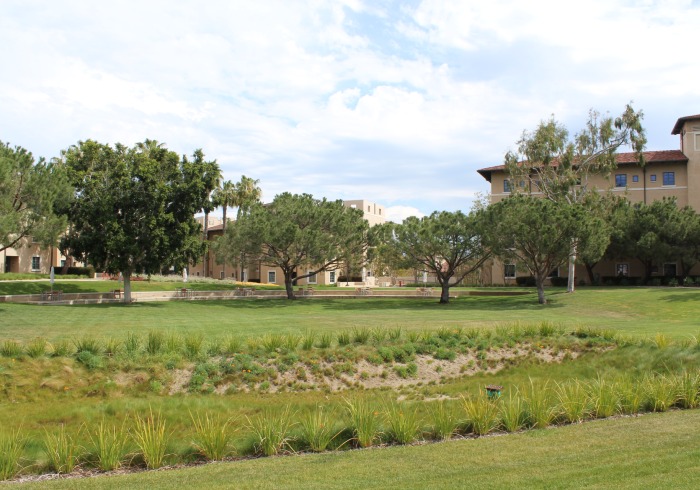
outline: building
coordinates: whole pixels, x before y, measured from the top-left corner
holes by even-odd
[[[15,247],[10,247],[0,252],[0,262],[3,266],[2,272],[6,273],[39,274],[49,274],[52,266],[57,267],[63,267],[68,259],[55,247],[42,248],[39,243],[33,242],[30,238],[21,240],[19,244]]]
[[[592,176],[587,183],[591,187],[608,190],[624,196],[632,202],[641,202],[648,203],[667,197],[675,197],[678,205],[682,207],[688,205],[700,213],[700,115],[680,117],[672,129],[672,135],[680,135],[680,149],[644,152],[646,163],[643,167],[637,164],[634,153],[621,153],[617,155],[617,169],[608,177]],[[479,169],[478,173],[491,184],[491,202],[497,202],[510,195],[512,183],[508,179],[508,174],[504,165]],[[643,267],[635,259],[620,261],[603,261],[594,267],[594,273],[600,277],[626,275],[634,277],[643,275]],[[513,284],[518,274],[528,274],[517,270],[516,264],[503,264],[498,261],[493,261],[484,267],[482,279],[485,284]],[[668,263],[655,265],[656,275],[675,275],[680,264]],[[589,281],[584,266],[577,266],[576,277],[585,282]],[[559,271],[553,271],[553,275],[566,275],[568,271],[563,268]],[[691,272],[691,276],[700,274],[700,267],[696,266]],[[537,189],[530,189],[533,195],[538,195]]]
[[[235,264],[217,264],[214,252],[210,249],[207,254],[208,271],[205,272],[201,261],[190,266],[188,274],[198,277],[211,277],[221,279],[230,279],[244,282],[249,281],[284,285],[284,276],[281,269],[268,266],[261,263],[249,262],[242,275],[239,267]],[[364,217],[368,222],[370,226],[385,223],[385,206],[366,200],[350,200],[343,203],[347,207],[362,210]],[[343,273],[340,269],[322,272],[299,281],[298,286],[329,285],[334,284]],[[212,241],[216,240],[223,235],[223,221],[219,218],[210,216],[207,233],[207,240]],[[363,270],[362,274],[364,279],[373,277],[371,271]],[[305,275],[313,269],[309,268],[308,270],[298,270],[298,275]],[[204,216],[196,219],[203,225]],[[227,226],[232,225],[233,221],[229,220]]]

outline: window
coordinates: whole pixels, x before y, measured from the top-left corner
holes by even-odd
[[[36,271],[40,270],[41,261],[41,257],[37,256],[33,256],[32,259],[32,271]]]
[[[504,277],[507,279],[516,277],[516,268],[515,264],[505,264],[504,267]]]
[[[634,175],[632,178],[632,180],[635,184],[636,183],[640,180],[639,179],[638,175]]]
[[[382,210],[380,207],[378,210],[378,214],[381,215],[382,214]]]
[[[60,267],[65,267],[66,261],[66,259],[62,259],[60,262]]]
[[[616,272],[616,276],[623,277],[628,277],[629,275],[629,264],[627,263],[617,263],[616,266],[615,270]]]
[[[627,186],[627,175],[625,174],[616,174],[615,177],[615,186],[616,188],[625,187]]]
[[[367,213],[368,212],[372,211],[371,210],[371,206],[368,205]]]
[[[674,186],[675,184],[675,172],[663,172],[663,185],[666,186]]]
[[[335,284],[336,282],[336,272],[334,271],[330,271],[329,274],[329,284]]]
[[[276,283],[276,271],[268,271],[268,283]]]
[[[693,134],[694,138],[694,147],[695,151],[700,151],[700,133],[695,133]]]
[[[657,179],[655,174],[651,174],[653,175],[650,175],[650,182],[656,182]]]
[[[507,179],[505,179],[503,183],[503,191],[507,193],[511,192],[511,188],[510,181]]]
[[[307,279],[307,283],[310,284],[315,284],[317,283],[317,279],[316,274],[311,274]],[[309,273],[311,273],[311,271],[306,272]]]
[[[225,277],[225,273],[224,271],[220,271],[220,279],[222,279],[222,281]]]

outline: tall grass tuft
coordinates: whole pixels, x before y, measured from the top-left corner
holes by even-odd
[[[44,443],[44,449],[48,459],[49,468],[57,473],[62,474],[72,473],[77,463],[78,455],[80,448],[74,438],[70,435],[66,433],[65,426],[62,424],[60,430],[56,433],[51,433],[45,430]]]
[[[117,355],[121,349],[121,341],[112,337],[110,337],[105,344],[105,354],[110,357],[113,357]]]
[[[128,332],[125,339],[124,344],[125,349],[127,354],[131,356],[135,355],[139,350],[141,342],[140,337],[136,334],[132,332]]]
[[[123,423],[119,429],[117,426],[108,426],[104,419],[102,420],[93,431],[89,434],[98,468],[103,471],[112,471],[118,469],[126,456],[127,448],[129,442],[128,433]]]
[[[328,348],[331,346],[333,338],[332,334],[329,332],[325,332],[320,335],[318,347],[323,349]]]
[[[336,418],[332,412],[326,411],[322,405],[318,405],[314,410],[311,410],[302,415],[300,424],[301,442],[309,449],[314,452],[322,452],[327,450],[332,441],[340,434],[340,430],[336,433],[333,422]]]
[[[225,338],[224,345],[224,354],[231,355],[236,354],[241,352],[242,344],[240,337],[233,335],[231,335]]]
[[[680,406],[687,409],[696,408],[700,406],[700,397],[699,393],[700,383],[700,373],[684,371],[677,377],[677,399]]]
[[[371,332],[372,340],[376,343],[380,343],[384,341],[386,339],[387,335],[387,331],[382,327],[374,327]]]
[[[417,439],[420,424],[416,408],[405,404],[391,403],[387,405],[385,412],[387,423],[387,434],[391,441],[401,444],[409,444],[413,442]]]
[[[25,348],[26,353],[29,357],[33,358],[37,358],[42,357],[46,355],[47,345],[47,340],[41,337],[37,337],[29,341]]]
[[[267,408],[261,413],[252,419],[247,417],[248,427],[252,432],[254,440],[254,446],[256,453],[268,456],[279,454],[285,447],[289,447],[291,429],[294,425],[293,418],[290,407],[286,406],[282,412],[276,413]]]
[[[530,379],[530,382],[526,389],[521,390],[528,410],[528,422],[531,427],[536,428],[544,428],[550,425],[556,419],[558,412],[557,404],[552,394],[548,381],[541,383],[537,383]]]
[[[654,345],[659,349],[663,349],[667,348],[670,344],[670,340],[665,334],[661,333],[656,333],[656,334],[653,341]]]
[[[487,434],[497,429],[500,423],[498,405],[484,394],[480,392],[478,395],[467,398],[462,396],[462,404],[466,417],[466,430],[479,436]]]
[[[195,433],[192,444],[199,454],[207,460],[212,461],[219,461],[224,459],[232,453],[231,443],[232,432],[230,427],[231,423],[230,419],[225,421],[208,414],[203,417],[197,415],[196,417],[190,413],[190,415]]]
[[[0,355],[7,357],[17,357],[21,356],[23,351],[22,346],[19,342],[12,340],[4,340],[0,346]]]
[[[645,400],[645,390],[643,384],[639,382],[639,380],[629,377],[623,377],[616,382],[619,399],[620,409],[623,414],[636,414],[640,412]]]
[[[528,413],[526,404],[522,396],[516,391],[509,391],[507,396],[504,396],[499,399],[499,414],[501,421],[501,427],[508,432],[516,432],[524,428],[528,419]]]
[[[430,415],[432,422],[432,433],[434,438],[440,440],[447,440],[453,437],[457,430],[458,424],[459,423],[454,411],[443,399],[434,403],[434,405],[430,411]]]
[[[646,408],[655,412],[665,412],[675,404],[677,400],[677,393],[674,381],[671,377],[664,375],[646,375],[643,381],[646,399]]]
[[[393,341],[397,341],[401,338],[402,334],[402,329],[400,326],[393,328],[388,331],[388,335],[389,339]]]
[[[302,339],[302,336],[297,334],[288,334],[284,337],[284,341],[283,345],[286,350],[292,352],[296,350]]]
[[[26,443],[26,439],[21,436],[21,428],[13,432],[0,434],[0,480],[8,480],[13,478],[18,475],[21,469],[20,462]]]
[[[572,423],[578,423],[589,417],[589,395],[585,385],[576,379],[569,382],[557,383],[555,390],[560,405],[562,418],[567,422]]]
[[[304,334],[301,343],[303,350],[307,351],[312,349],[315,343],[316,339],[316,332],[308,330]]]
[[[365,327],[352,327],[352,341],[358,344],[367,344],[371,336],[371,332],[369,328]]]
[[[360,399],[351,400],[345,399],[346,406],[350,419],[354,437],[358,445],[364,448],[372,446],[380,436],[380,425],[379,412],[368,400]]]
[[[280,334],[268,334],[263,336],[261,340],[261,344],[263,348],[267,353],[271,353],[276,351],[282,348],[284,344],[284,337]]]
[[[76,354],[81,354],[79,353],[85,352],[89,353],[95,356],[99,355],[102,351],[102,347],[99,341],[91,337],[85,337],[81,339],[74,339],[73,342],[76,349]]]
[[[185,357],[191,360],[195,360],[199,358],[201,354],[204,341],[204,336],[200,333],[195,334],[189,334],[185,336],[184,341],[184,351]]]
[[[615,381],[606,381],[601,375],[589,384],[589,390],[591,403],[592,415],[597,418],[605,418],[614,415],[620,411],[620,406],[618,390]]]
[[[145,417],[138,415],[135,420],[135,424],[132,437],[140,452],[148,469],[157,469],[164,465],[167,446],[169,441],[170,435],[166,430],[166,424],[159,414],[154,414],[152,409],[149,409],[149,415]]]
[[[549,321],[542,321],[539,325],[539,335],[542,337],[550,337],[554,336],[557,332],[559,327],[556,326],[553,322]]]
[[[155,355],[161,352],[165,344],[165,334],[160,331],[149,331],[147,334],[145,348],[146,352],[151,355]]]
[[[52,351],[51,355],[54,357],[66,357],[72,355],[72,350],[70,345],[68,341],[64,340],[60,340],[53,343],[52,347]]]
[[[183,340],[179,335],[175,333],[171,333],[167,338],[165,342],[165,351],[169,353],[177,353],[182,350]]]
[[[342,331],[337,334],[337,341],[339,346],[345,346],[351,343],[351,337],[350,332],[346,331]]]

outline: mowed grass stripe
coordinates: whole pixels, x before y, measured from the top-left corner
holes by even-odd
[[[700,411],[692,410],[600,421],[498,437],[489,437],[418,446],[388,448],[240,461],[175,470],[83,479],[73,479],[27,484],[26,488],[172,488],[186,486],[190,488],[302,488],[306,489],[361,488],[661,488],[698,488],[700,484],[700,449],[697,444],[700,433]]]
[[[128,305],[43,306],[22,304],[0,303],[0,338],[26,340],[39,336],[52,340],[69,339],[86,335],[122,338],[130,331],[141,332],[151,329],[161,329],[176,333],[192,332],[212,336],[223,336],[233,334],[258,336],[268,333],[302,333],[308,329],[337,331],[355,326],[384,327],[401,327],[407,331],[458,326],[492,328],[499,324],[518,321],[539,323],[549,321],[569,327],[586,326],[616,330],[628,335],[653,335],[660,331],[672,337],[683,338],[700,334],[700,318],[697,313],[700,302],[700,290],[679,288],[583,288],[571,295],[560,289],[549,290],[549,305],[538,305],[534,294],[522,296],[472,296],[452,300],[449,305],[439,305],[436,298],[303,299],[292,301],[281,299],[258,299],[148,303]]]

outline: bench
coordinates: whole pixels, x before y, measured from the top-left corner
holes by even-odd
[[[184,298],[191,297],[193,296],[193,292],[192,289],[188,288],[181,288],[179,291],[179,296]]]
[[[418,296],[431,296],[433,291],[433,288],[420,287],[415,289]]]
[[[305,287],[300,287],[299,290],[299,294],[300,292],[302,296],[312,296],[315,292],[315,291],[313,287],[309,287],[303,288]]]
[[[355,290],[356,294],[361,296],[365,296],[373,294],[372,293],[372,289],[369,287],[356,287]]]
[[[123,293],[122,289],[115,289],[111,291],[114,300],[115,299],[121,299],[123,295]]]
[[[45,301],[50,301],[61,300],[62,298],[63,293],[60,289],[55,291],[48,291],[42,292],[42,300]]]

